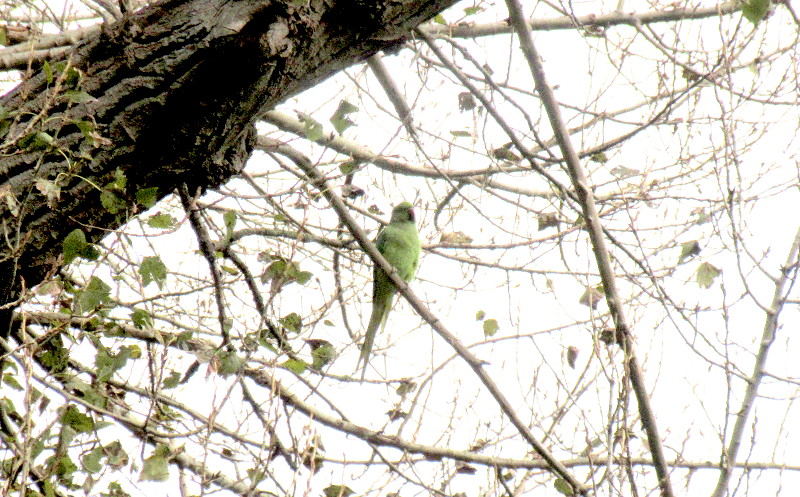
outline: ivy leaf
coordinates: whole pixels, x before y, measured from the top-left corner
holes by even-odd
[[[290,331],[297,333],[299,333],[302,326],[302,318],[297,313],[293,312],[288,315],[283,317],[278,320],[280,324]]]
[[[126,207],[126,203],[115,194],[106,188],[101,191],[100,200],[102,205],[108,212],[112,214],[116,214],[122,210]]]
[[[575,495],[574,491],[571,485],[567,481],[562,478],[557,478],[554,483],[554,488],[555,486],[556,491],[563,495],[567,496],[571,496]]]
[[[21,149],[33,151],[40,151],[49,149],[53,144],[55,140],[51,135],[43,131],[32,132],[19,140],[18,144]]]
[[[64,263],[67,264],[71,263],[74,259],[78,257],[87,244],[85,235],[81,229],[75,229],[65,237],[62,243],[62,252],[64,259]]]
[[[98,277],[92,276],[88,284],[80,292],[78,298],[74,301],[75,311],[79,314],[84,314],[95,310],[110,299],[110,287]]]
[[[104,451],[108,458],[108,465],[114,469],[119,469],[127,465],[129,460],[127,453],[124,450],[120,442],[116,440],[105,446]]]
[[[225,376],[237,373],[244,364],[244,360],[234,352],[225,350],[223,349],[217,353],[216,357],[218,362],[217,365],[217,371],[221,376]]]
[[[338,485],[331,485],[323,489],[324,497],[348,497],[356,492],[346,486]]]
[[[97,99],[85,91],[81,90],[68,90],[63,93],[69,101],[74,104],[79,104],[89,102]]]
[[[158,229],[168,229],[172,228],[176,225],[177,221],[173,216],[159,212],[159,213],[149,217],[147,221],[148,226]]]
[[[48,86],[52,84],[54,80],[54,74],[53,70],[51,66],[47,60],[45,60],[43,64],[43,71],[45,75],[46,81]]]
[[[409,380],[402,380],[395,391],[399,396],[403,397],[416,390],[417,386],[417,383]]]
[[[620,179],[626,179],[635,176],[639,175],[641,172],[638,170],[630,168],[623,166],[617,166],[611,169],[611,173],[615,176]]]
[[[299,120],[304,124],[304,133],[307,139],[311,141],[318,141],[322,139],[324,135],[323,126],[309,115],[302,113],[298,113]]]
[[[135,309],[130,315],[134,326],[140,329],[148,328],[152,325],[152,321],[150,315],[147,311],[140,309]]]
[[[559,216],[555,213],[543,213],[538,218],[538,231],[548,228],[553,227],[558,228],[560,224]]]
[[[82,413],[73,405],[69,405],[64,411],[61,417],[62,424],[69,427],[77,433],[87,433],[92,431],[94,427],[94,423],[91,417]]]
[[[223,216],[224,223],[226,228],[225,240],[228,241],[232,238],[233,231],[238,219],[235,211],[226,211]]]
[[[152,187],[148,188],[145,188],[137,191],[135,195],[137,203],[148,209],[152,207],[157,203],[158,199],[158,187]]]
[[[604,289],[602,285],[599,285],[595,287],[587,287],[583,295],[579,298],[579,303],[593,309],[597,309],[598,304],[604,297]]]
[[[483,332],[486,337],[490,337],[496,334],[499,329],[499,325],[496,319],[488,319],[483,322]]]
[[[110,188],[118,190],[124,190],[127,184],[127,179],[123,170],[119,168],[116,168],[114,174],[114,181],[107,186]]]
[[[83,134],[86,138],[92,138],[92,134],[95,130],[95,125],[90,121],[77,119],[72,122]]]
[[[105,347],[99,347],[95,359],[95,366],[97,370],[97,381],[102,382],[107,382],[113,375],[117,371],[124,367],[128,359],[136,355],[136,349],[131,346],[122,346],[117,353],[113,353]]]
[[[767,15],[771,6],[771,0],[749,0],[741,7],[743,16],[748,20],[755,25],[760,21],[766,18]]]
[[[161,288],[167,276],[167,268],[158,255],[154,256],[149,256],[144,258],[141,263],[138,271],[142,278],[143,284],[145,287],[155,280],[159,288]]]
[[[303,373],[307,368],[307,364],[301,360],[291,359],[286,360],[281,366],[290,371],[298,375]]]
[[[307,339],[306,342],[311,348],[312,352],[312,369],[319,370],[334,360],[337,354],[331,343],[326,340],[318,339]]]
[[[354,122],[347,116],[357,111],[358,107],[345,100],[341,100],[338,107],[330,119],[330,121],[333,125],[337,133],[341,135],[348,127],[354,126]]]
[[[694,240],[683,243],[681,247],[681,253],[679,259],[678,264],[682,264],[685,260],[697,255],[701,252],[700,246],[697,240]]]
[[[140,471],[139,481],[166,481],[169,477],[169,471],[168,458],[170,454],[169,447],[160,443],[150,456],[144,459],[141,472]]]
[[[103,447],[99,446],[85,454],[81,458],[81,463],[84,470],[90,473],[99,473],[102,469],[102,465],[99,463],[104,456],[104,452]]]
[[[721,270],[707,262],[703,262],[698,268],[696,274],[696,280],[702,288],[710,288],[717,276],[721,275]]]
[[[162,384],[164,389],[170,389],[175,388],[180,384],[181,375],[179,372],[172,370],[168,376],[163,380]]]

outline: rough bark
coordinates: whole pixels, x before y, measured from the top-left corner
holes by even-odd
[[[62,263],[62,241],[75,228],[83,229],[88,242],[95,242],[142,210],[135,193],[155,186],[160,199],[185,182],[192,191],[217,186],[241,170],[252,149],[257,117],[283,100],[378,51],[399,43],[412,28],[456,0],[320,0],[275,2],[266,0],[168,0],[147,8],[103,29],[84,41],[62,59],[68,66],[49,61],[0,101],[11,114],[0,120],[0,133],[5,133],[0,150],[0,308],[0,335],[7,335],[11,309],[24,292],[56,273]],[[127,180],[123,189],[117,179],[123,175]],[[85,102],[85,92],[95,98]]]

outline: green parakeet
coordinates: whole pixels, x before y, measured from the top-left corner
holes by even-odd
[[[415,221],[415,216],[412,204],[408,202],[402,202],[393,209],[390,222],[379,233],[375,242],[376,247],[383,256],[397,271],[400,277],[407,282],[412,281],[418,266],[421,246]],[[373,306],[371,315],[360,354],[359,363],[363,362],[362,380],[364,376],[379,325],[384,328],[397,289],[384,271],[375,265],[374,272],[373,295]]]

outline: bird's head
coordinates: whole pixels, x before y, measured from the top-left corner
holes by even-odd
[[[391,222],[415,222],[415,214],[413,209],[413,205],[409,202],[403,202],[394,207],[391,218]]]

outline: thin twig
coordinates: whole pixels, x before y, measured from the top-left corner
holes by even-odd
[[[399,277],[395,269],[386,261],[366,234],[349,213],[345,204],[328,184],[324,177],[318,172],[309,159],[290,147],[280,152],[294,161],[297,166],[303,170],[312,184],[324,195],[361,247],[376,264],[387,273],[398,290],[422,319],[426,321],[459,355],[467,363],[497,402],[501,410],[509,419],[523,437],[548,464],[551,471],[568,482],[577,494],[588,494],[589,489],[577,480],[533,434],[527,425],[518,415],[509,401],[483,367],[484,363],[472,354],[441,322],[412,291],[406,282]]]
[[[766,319],[759,349],[756,357],[752,377],[748,380],[743,400],[740,407],[735,414],[736,419],[730,437],[729,445],[722,455],[721,470],[717,485],[711,497],[725,497],[734,466],[732,462],[736,459],[749,416],[758,394],[760,384],[766,374],[765,370],[768,353],[776,337],[779,316],[786,302],[788,293],[796,282],[799,271],[800,261],[798,255],[800,251],[800,228],[798,228],[785,263],[781,270],[781,274],[776,280],[772,303],[766,313]]]
[[[610,256],[605,243],[603,231],[595,205],[593,193],[560,113],[559,105],[547,81],[539,54],[534,46],[530,31],[523,16],[522,9],[518,0],[506,0],[510,16],[511,23],[518,35],[523,53],[532,73],[537,91],[540,95],[569,172],[577,199],[581,207],[591,241],[610,311],[625,354],[631,385],[637,398],[639,411],[658,478],[661,494],[665,497],[673,497],[668,467],[644,380],[644,376],[634,351],[631,333],[624,314],[622,300],[617,291],[615,274],[611,266]]]

